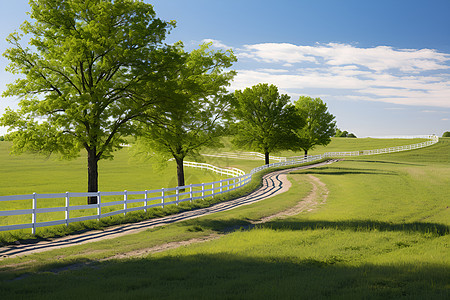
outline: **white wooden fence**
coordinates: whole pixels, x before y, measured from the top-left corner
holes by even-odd
[[[0,217],[22,215],[31,215],[31,223],[0,226],[0,231],[4,231],[31,228],[34,235],[37,227],[41,227],[52,226],[96,219],[99,220],[105,217],[141,210],[147,211],[148,208],[159,207],[163,208],[167,205],[173,204],[177,205],[182,202],[203,199],[206,197],[213,197],[222,193],[234,190],[245,185],[251,181],[251,174],[247,174],[235,177],[209,183],[194,184],[169,188],[165,188],[153,190],[137,191],[109,192],[79,193],[70,193],[72,192],[49,194],[34,194],[7,196],[0,196],[0,202],[21,200],[28,201],[32,201],[32,209],[8,210],[0,211]],[[37,220],[38,214],[49,213],[55,212],[64,212],[65,216],[64,219],[40,222]],[[51,199],[64,199],[65,205],[60,207],[38,208],[38,200],[44,201]],[[83,198],[85,202],[88,197],[97,197],[97,204],[77,205],[71,205],[71,199],[76,198]],[[71,216],[72,212],[82,210],[86,211],[93,210],[96,212],[86,216],[81,216],[75,217]],[[118,196],[123,197],[123,200],[109,201],[105,201],[105,197]],[[120,206],[121,208],[111,211],[105,212],[106,207]]]
[[[185,161],[184,164],[185,167],[192,167],[209,170],[210,171],[223,175],[236,177],[240,176],[245,175],[245,171],[235,168],[221,168],[210,164],[194,162]]]
[[[211,154],[202,154],[203,156],[218,157],[230,158],[239,159],[246,159],[257,160],[264,159],[266,155],[256,152],[221,152],[223,153]],[[279,162],[282,161],[286,161],[286,157],[269,156],[269,160],[274,160]]]
[[[32,234],[36,234],[36,228],[63,224],[67,225],[73,222],[92,220],[111,216],[141,210],[147,211],[148,208],[159,207],[163,208],[167,205],[177,205],[182,202],[203,199],[221,194],[244,186],[250,182],[253,174],[268,168],[295,165],[319,160],[323,158],[368,155],[397,152],[416,149],[426,147],[437,143],[439,139],[435,136],[429,136],[429,141],[413,145],[393,147],[382,149],[345,152],[332,152],[319,155],[304,157],[295,157],[287,158],[283,161],[257,167],[247,174],[238,169],[223,169],[208,164],[185,162],[185,166],[203,168],[226,175],[235,177],[209,183],[194,184],[172,188],[165,188],[153,190],[112,192],[78,193],[35,194],[4,196],[0,196],[0,203],[7,201],[31,201],[32,209],[0,210],[0,217],[23,215],[31,216],[31,223],[17,224],[0,226],[0,231],[5,231],[31,228]],[[64,219],[38,222],[38,215],[46,213],[56,213],[64,212]],[[51,199],[63,199],[65,204],[57,207],[48,207],[38,208],[38,200],[44,201]],[[97,197],[97,204],[79,205],[73,205],[71,199],[82,198],[86,201],[87,197]],[[89,215],[73,216],[73,212],[84,213],[87,209]],[[118,200],[106,200],[105,198],[118,196],[124,199]]]

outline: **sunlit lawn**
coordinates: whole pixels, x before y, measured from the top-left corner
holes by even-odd
[[[450,203],[450,139],[444,139],[437,145],[425,149],[401,153],[349,159],[325,167],[297,172],[289,177],[294,186],[285,194],[255,204],[118,239],[63,249],[16,259],[2,260],[0,264],[22,263],[21,267],[10,267],[1,272],[2,283],[0,293],[6,297],[24,297],[32,299],[59,298],[110,298],[233,299],[448,299],[450,288],[450,253],[449,249]],[[329,192],[327,201],[315,210],[282,220],[275,220],[247,230],[250,221],[286,209],[305,196],[311,188],[306,175],[314,175],[325,183]],[[98,262],[99,258],[171,241],[201,236],[241,227],[245,229],[235,231],[215,240],[137,258]],[[76,262],[86,266],[78,270],[68,270],[55,274],[47,272]],[[5,281],[25,273],[31,275],[15,281]]]

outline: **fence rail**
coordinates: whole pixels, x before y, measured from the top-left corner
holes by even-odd
[[[8,196],[0,196],[0,202],[9,201],[32,201],[32,209],[4,210],[0,212],[0,217],[23,215],[31,215],[31,223],[0,226],[0,231],[5,231],[32,228],[32,234],[36,234],[36,228],[49,226],[62,225],[67,225],[74,222],[93,220],[120,214],[126,214],[133,211],[144,210],[155,207],[164,207],[172,204],[177,205],[182,202],[198,200],[216,196],[236,189],[247,184],[251,181],[251,174],[246,174],[209,183],[194,184],[153,190],[113,192],[79,193],[35,194]],[[45,200],[48,199],[65,199],[65,206],[55,207],[37,208],[38,200]],[[37,221],[38,214],[49,213],[65,212],[65,219],[41,222]],[[71,198],[81,198],[93,197],[97,198],[97,204],[77,205],[71,205]],[[78,217],[72,217],[71,212],[82,210],[93,210],[97,212],[90,215]],[[112,196],[121,196],[124,200],[108,201],[104,201],[104,199]],[[110,211],[104,211],[110,206],[122,206],[123,208]],[[155,194],[159,196],[148,197]]]
[[[202,154],[203,156],[216,157],[232,158],[237,159],[248,159],[255,160],[264,159],[266,155],[256,152],[240,152],[236,153],[232,152],[221,152],[223,153],[211,154]],[[279,162],[283,161],[287,161],[285,157],[270,156],[269,157],[270,160],[274,160]]]
[[[221,168],[210,164],[193,162],[185,161],[184,166],[188,167],[192,167],[209,170],[210,171],[223,175],[229,176],[233,176],[235,177],[245,175],[245,171],[235,168]]]
[[[429,141],[412,145],[393,147],[381,149],[346,152],[330,152],[319,155],[284,158],[277,157],[285,160],[255,168],[246,174],[241,170],[233,168],[229,169],[219,168],[209,164],[190,162],[185,162],[185,166],[206,169],[221,174],[234,177],[208,183],[194,184],[169,188],[140,191],[73,193],[72,192],[49,194],[36,194],[0,196],[0,202],[11,201],[31,201],[31,209],[4,210],[0,211],[0,217],[23,215],[31,216],[31,223],[15,224],[0,226],[0,231],[5,231],[31,228],[33,234],[37,233],[35,228],[59,225],[68,225],[73,222],[93,220],[120,214],[125,215],[129,212],[159,207],[163,208],[167,205],[177,205],[182,202],[203,199],[231,191],[244,186],[250,182],[253,174],[267,168],[294,165],[316,161],[324,158],[369,155],[398,152],[426,147],[438,142],[439,138],[435,136],[428,136]],[[64,199],[64,206],[38,208],[38,200],[44,201],[50,199]],[[38,215],[46,213],[59,213],[64,213],[64,219],[38,222]],[[74,205],[71,200],[75,198],[86,198],[88,197],[97,197],[97,204],[79,205]],[[73,216],[71,212],[85,213],[86,209],[91,211],[89,215]],[[122,200],[111,199],[106,202],[107,197],[122,197]],[[252,152],[251,156],[256,156],[256,152]],[[115,211],[111,208],[116,206]]]

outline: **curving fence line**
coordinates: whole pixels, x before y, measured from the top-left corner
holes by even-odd
[[[295,165],[316,161],[324,158],[369,155],[398,152],[422,148],[438,143],[439,138],[435,136],[428,136],[429,141],[413,145],[393,147],[381,149],[346,152],[332,152],[313,156],[284,158],[284,161],[261,166],[254,169],[247,174],[238,169],[225,169],[202,163],[185,162],[185,166],[206,169],[221,174],[235,177],[209,183],[195,184],[170,188],[140,191],[80,193],[35,194],[4,196],[0,196],[0,202],[11,201],[31,201],[31,208],[27,209],[5,210],[0,211],[0,220],[5,217],[25,215],[29,217],[29,223],[15,224],[0,226],[0,231],[5,231],[23,229],[31,229],[34,235],[37,228],[42,227],[60,225],[69,225],[70,223],[104,218],[120,214],[124,215],[129,212],[142,210],[146,211],[151,208],[156,207],[163,208],[168,205],[177,205],[182,202],[203,199],[211,197],[243,187],[251,181],[252,175],[264,169],[276,167]],[[51,222],[38,219],[43,214],[57,214]],[[97,197],[97,204],[80,205],[88,197]],[[59,203],[58,207],[39,207],[45,206],[46,202]]]
[[[429,139],[429,141],[424,142],[416,144],[401,146],[380,149],[368,150],[345,152],[329,152],[322,154],[322,158],[331,157],[344,157],[355,156],[368,155],[383,154],[404,151],[417,149],[429,146],[434,144],[438,142],[439,138],[434,135],[428,135],[424,136],[420,136],[384,137],[378,137],[381,139],[385,138],[408,139],[415,139],[420,138]],[[223,152],[216,154],[201,154],[204,156],[219,157],[241,159],[264,159],[265,155],[257,152],[242,152],[238,153],[228,152]],[[281,157],[275,156],[270,156],[269,159],[281,162],[300,159],[304,158],[304,156]]]
[[[193,162],[185,161],[183,165],[186,167],[193,167],[208,170],[221,175],[231,176],[236,177],[245,175],[244,171],[237,168],[221,168],[210,164],[204,163]]]
[[[233,152],[221,152],[223,153],[211,154],[202,154],[202,156],[216,157],[233,158],[237,159],[256,160],[264,159],[266,155],[256,152],[237,152],[239,153]],[[286,157],[269,156],[270,161],[271,160],[279,161],[286,161]]]

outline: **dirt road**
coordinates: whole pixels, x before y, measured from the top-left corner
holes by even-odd
[[[32,244],[27,244],[11,245],[0,248],[0,259],[41,252],[66,247],[88,243],[106,239],[110,239],[129,234],[137,233],[154,227],[166,225],[172,223],[195,218],[218,212],[230,210],[244,205],[248,205],[280,194],[286,191],[291,187],[291,183],[287,178],[287,174],[292,171],[317,167],[336,162],[333,160],[326,162],[300,167],[278,171],[267,174],[263,177],[263,185],[257,190],[246,196],[232,200],[216,204],[210,207],[188,211],[160,218],[147,220],[137,223],[123,225],[110,227],[100,231],[90,231],[85,233],[58,238],[47,241],[42,241]],[[279,217],[282,215],[276,215],[268,218]],[[298,212],[294,208],[293,212]]]

